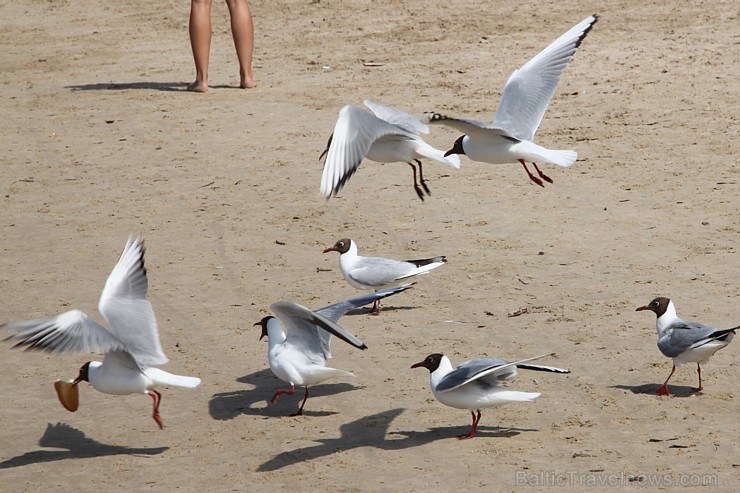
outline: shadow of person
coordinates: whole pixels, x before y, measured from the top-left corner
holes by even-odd
[[[169,447],[139,448],[103,444],[85,436],[83,432],[64,423],[53,425],[49,422],[43,436],[39,439],[39,446],[66,450],[37,450],[0,462],[0,469],[18,467],[33,464],[69,459],[80,459],[114,455],[154,455],[159,454],[169,449]]]
[[[249,384],[255,388],[214,394],[209,403],[209,413],[214,420],[228,420],[233,419],[243,414],[273,417],[284,417],[297,410],[304,395],[303,388],[296,387],[296,392],[292,395],[282,395],[276,404],[271,404],[270,400],[277,390],[289,388],[289,385],[275,377],[269,369],[264,369],[242,377],[238,378],[237,382]],[[313,398],[329,396],[362,388],[348,383],[337,383],[333,384],[323,384],[309,387],[309,398],[303,411],[305,416],[325,416],[337,413],[312,410],[311,406]]]
[[[388,433],[391,422],[402,413],[405,409],[397,408],[361,418],[352,422],[340,426],[340,438],[325,438],[316,440],[320,444],[281,453],[259,466],[257,471],[261,472],[278,470],[302,462],[309,461],[353,448],[372,447],[384,450],[400,450],[425,445],[438,440],[456,437],[454,430],[460,429],[459,435],[467,431],[469,427],[437,428],[425,431],[400,431]],[[524,431],[538,431],[533,429],[525,429],[486,427],[480,427],[478,436],[489,437],[513,437]]]
[[[660,397],[664,397],[657,394],[657,389],[662,385],[651,383],[649,384],[645,384],[632,386],[626,385],[614,385],[609,388],[616,388],[630,391],[635,394],[643,394],[654,395]],[[689,397],[696,395],[702,395],[702,392],[694,392],[692,387],[688,386],[673,385],[669,386],[670,396],[682,398]]]
[[[66,86],[64,87],[73,91],[120,91],[125,90],[140,89],[164,91],[186,91],[188,83],[182,82],[159,82],[144,81],[140,82],[116,83],[97,83]]]

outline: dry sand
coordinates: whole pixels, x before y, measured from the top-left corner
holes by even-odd
[[[653,394],[672,364],[657,351],[653,314],[633,310],[658,295],[674,297],[681,317],[723,327],[739,323],[738,304],[740,37],[737,2],[547,1],[254,1],[256,90],[241,91],[225,3],[215,2],[209,94],[184,92],[194,73],[187,32],[189,4],[183,0],[112,2],[32,0],[0,3],[1,134],[0,321],[24,320],[79,308],[101,321],[95,307],[101,288],[130,232],[146,235],[150,290],[171,372],[201,376],[203,384],[195,390],[163,388],[164,432],[155,427],[148,396],[109,397],[83,385],[77,413],[66,412],[55,398],[53,380],[74,377],[87,355],[59,357],[0,348],[0,492],[76,491],[503,491],[554,484],[562,491],[595,491],[592,481],[608,481],[612,491],[677,487],[680,481],[718,485],[717,491],[740,491],[739,342],[718,353],[704,369],[705,392],[692,396],[696,368],[682,366],[672,380],[673,398]],[[593,11],[602,16],[568,68],[537,135],[543,146],[578,150],[579,160],[571,169],[546,168],[556,182],[543,190],[529,182],[519,165],[493,166],[464,159],[459,171],[429,162],[426,173],[433,195],[422,204],[411,190],[408,166],[365,162],[338,198],[326,201],[319,195],[320,155],[341,106],[368,98],[418,114],[431,110],[486,120],[492,116],[509,73]],[[283,384],[270,373],[256,323],[275,300],[288,299],[315,308],[358,294],[341,279],[336,256],[320,253],[340,237],[354,237],[363,252],[398,258],[445,254],[450,262],[389,302],[379,318],[355,313],[341,324],[367,342],[368,352],[336,344],[331,365],[357,373],[357,380],[316,386],[303,417],[287,418],[299,403],[298,395],[268,406],[266,400]],[[484,410],[478,439],[458,442],[454,437],[469,428],[470,414],[433,401],[426,370],[408,368],[431,352],[445,352],[455,362],[486,355],[512,359],[554,351],[558,356],[545,362],[572,369],[568,376],[522,373],[512,388],[544,394],[534,403]],[[428,142],[446,148],[458,135],[451,130],[435,126]]]

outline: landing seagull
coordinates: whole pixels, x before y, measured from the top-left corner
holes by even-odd
[[[171,374],[153,366],[165,364],[169,359],[163,353],[159,339],[156,319],[151,305],[146,298],[148,286],[147,273],[144,264],[144,239],[129,237],[119,260],[107,280],[99,301],[98,309],[108,323],[110,330],[104,328],[80,310],[72,310],[51,318],[2,325],[0,328],[17,332],[5,339],[16,342],[15,347],[61,354],[98,352],[105,354],[103,362],[89,361],[80,368],[78,376],[72,383],[74,389],[82,381],[87,381],[97,390],[103,393],[117,395],[146,394],[153,398],[152,416],[161,430],[164,426],[158,411],[162,396],[154,387],[168,385],[192,388],[197,387],[201,382],[199,378]]]
[[[445,256],[439,256],[423,259],[402,261],[378,257],[359,257],[356,243],[347,237],[338,241],[332,246],[323,250],[323,254],[336,250],[340,255],[339,260],[340,270],[343,276],[348,283],[357,289],[379,289],[421,274],[425,274],[434,269],[445,264],[447,260]],[[378,299],[374,305],[371,314],[376,315],[380,314],[380,300]]]
[[[561,373],[570,373],[570,370],[547,366],[531,365],[526,362],[554,355],[548,354],[525,359],[509,363],[503,360],[491,357],[477,358],[461,364],[454,370],[448,357],[439,353],[430,355],[422,361],[411,366],[411,368],[424,367],[430,371],[430,387],[436,399],[443,404],[454,408],[471,410],[473,422],[469,432],[457,438],[462,439],[474,438],[481,415],[480,408],[492,407],[512,402],[531,402],[542,394],[514,391],[498,385],[503,382],[512,380],[517,376],[516,368]]]
[[[302,411],[308,397],[308,387],[336,377],[355,377],[352,373],[332,368],[326,366],[326,359],[331,358],[330,343],[332,334],[358,349],[367,349],[364,343],[340,327],[335,323],[348,311],[385,297],[399,293],[410,288],[411,284],[402,286],[354,298],[330,305],[315,312],[295,303],[284,301],[273,303],[270,308],[276,316],[267,316],[254,325],[261,325],[262,331],[259,339],[268,336],[268,359],[271,370],[277,377],[291,385],[290,390],[278,390],[271,399],[271,403],[276,403],[281,394],[294,394],[296,385],[305,387],[304,398],[298,410],[289,416],[302,415]]]
[[[430,191],[424,180],[421,159],[432,159],[458,169],[461,163],[457,156],[445,156],[443,151],[434,148],[419,137],[420,133],[430,133],[427,125],[421,123],[418,118],[391,107],[377,104],[367,100],[363,102],[373,113],[369,113],[351,105],[344,106],[340,111],[334,130],[328,140],[326,149],[320,155],[319,159],[326,155],[321,182],[321,192],[327,199],[337,194],[357,170],[362,160],[366,158],[380,163],[404,162],[410,165],[413,171],[414,189],[423,202],[425,193],[430,196]],[[419,180],[417,184],[415,164],[419,166]]]
[[[697,369],[699,380],[699,386],[691,391],[698,392],[703,390],[700,364],[707,363],[710,357],[731,342],[740,326],[729,329],[720,330],[694,322],[686,322],[678,317],[672,300],[666,297],[658,297],[645,306],[638,307],[636,311],[652,310],[657,316],[656,325],[658,336],[658,347],[663,354],[673,360],[672,371],[662,386],[657,389],[658,395],[670,395],[667,384],[678,366],[684,363],[697,363]]]
[[[473,120],[453,118],[434,112],[425,114],[423,121],[427,123],[440,123],[454,128],[464,133],[445,154],[446,158],[457,154],[466,154],[471,160],[494,164],[521,163],[530,179],[544,188],[543,180],[552,183],[552,179],[540,170],[536,162],[550,163],[563,167],[570,167],[577,160],[577,152],[570,150],[550,150],[534,143],[533,139],[558,84],[562,73],[574,55],[576,50],[597,21],[597,16],[593,15],[580,22],[520,68],[512,73],[505,86],[497,113],[491,124]],[[526,161],[532,162],[540,178],[534,176],[526,166]]]

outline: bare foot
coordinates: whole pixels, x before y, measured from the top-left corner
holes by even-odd
[[[240,88],[244,89],[248,89],[255,88],[257,85],[253,78],[249,77],[246,77],[242,79],[240,84]]]
[[[195,81],[187,86],[187,91],[204,93],[208,91],[208,87],[207,83],[202,83],[198,81]]]

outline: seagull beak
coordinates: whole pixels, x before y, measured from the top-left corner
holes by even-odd
[[[649,310],[649,307],[647,306],[642,306],[638,307],[635,311],[640,311]]]
[[[424,365],[424,361],[413,364],[410,368],[412,369],[414,368],[423,367]]]
[[[334,251],[336,250],[332,247],[330,247],[325,249],[324,248],[323,253],[327,253],[333,251]]]
[[[73,386],[76,386],[81,380],[82,382],[82,378],[78,376],[72,383]]]

